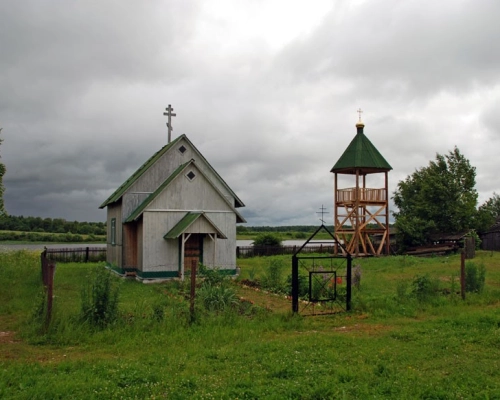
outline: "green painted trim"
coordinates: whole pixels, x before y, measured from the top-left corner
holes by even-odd
[[[159,279],[178,278],[179,276],[179,272],[177,271],[156,271],[152,272],[136,271],[137,277],[138,277],[142,279]]]
[[[103,202],[99,208],[103,208],[110,204],[115,202],[119,200],[128,188],[148,170],[165,152],[176,144],[181,138],[185,138],[184,134],[173,140],[171,143],[166,145],[157,152],[150,158],[131,176],[111,195],[108,199]]]
[[[226,202],[230,208],[236,215],[237,222],[246,222],[244,219],[236,209],[233,204],[227,200],[224,195],[205,174],[196,164],[195,160],[191,158],[191,160],[179,166],[157,189],[144,200],[124,222],[125,223],[131,222],[138,219],[142,214],[150,203],[176,178],[183,173],[184,170],[188,168],[189,165],[193,165],[204,178],[221,197]],[[205,217],[215,228],[215,225],[205,216]]]
[[[193,223],[204,213],[201,212],[187,212],[183,218],[168,232],[164,235],[164,239],[176,239]]]
[[[124,273],[123,269],[114,264],[107,263],[105,267],[121,275],[125,274]]]
[[[160,186],[142,202],[130,216],[124,221],[125,223],[134,221],[139,217],[147,206],[171,183],[184,169],[188,165],[195,161],[191,159],[190,161],[179,166]]]
[[[119,200],[130,186],[138,179],[160,158],[171,148],[178,142],[184,139],[190,145],[192,149],[201,159],[205,161],[208,167],[226,188],[236,201],[233,207],[237,208],[240,207],[244,207],[245,205],[211,165],[187,137],[184,133],[182,135],[175,139],[170,143],[166,145],[156,153],[149,159],[131,176],[107,199],[103,202],[99,208],[103,208],[110,204]],[[241,222],[246,222],[243,218]]]
[[[236,275],[236,268],[234,269],[219,269],[218,271],[222,274],[228,276],[232,276]]]
[[[112,246],[116,246],[116,218],[111,218],[110,234],[111,238],[110,237],[111,244]]]
[[[188,212],[171,230],[164,235],[163,239],[176,239],[180,237],[199,217],[203,217],[216,231],[218,237],[223,239],[227,239],[226,235],[216,226],[210,218],[208,218],[204,212]],[[207,234],[209,232],[200,232],[203,234]]]
[[[235,204],[232,204],[232,207],[237,208],[242,207],[246,206],[245,205],[241,200],[229,186],[224,180],[211,165],[208,161],[198,150],[193,144],[187,137],[185,137],[186,141],[192,146],[192,148],[199,157],[204,160],[210,169],[220,181],[226,188],[235,200]],[[245,222],[247,221],[243,219],[241,222]]]
[[[115,272],[120,275],[124,275],[129,272],[137,272],[137,270],[136,268],[118,267],[118,266],[113,264],[107,263],[105,267]]]

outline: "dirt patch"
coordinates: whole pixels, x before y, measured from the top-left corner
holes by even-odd
[[[265,291],[255,287],[241,286],[237,286],[237,293],[241,300],[247,301],[260,307],[268,309],[274,312],[291,312],[291,299],[287,296],[275,294]]]
[[[11,331],[6,331],[4,332],[0,332],[0,343],[12,343],[19,342],[19,340],[15,340],[14,338],[15,336],[15,332]]]
[[[354,333],[373,335],[379,334],[379,333],[388,331],[392,329],[390,326],[378,324],[354,324],[352,325],[347,325],[333,328],[333,331],[337,332]]]

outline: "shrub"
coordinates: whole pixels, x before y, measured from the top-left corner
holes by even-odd
[[[300,298],[304,298],[308,296],[309,290],[309,276],[301,272],[299,272],[298,279],[298,287],[299,291],[298,295]],[[287,283],[287,291],[288,295],[292,296],[292,276],[293,275],[289,274],[286,281]]]
[[[416,275],[412,282],[412,294],[416,297],[418,301],[425,301],[437,294],[438,284],[437,280],[433,280],[427,275]]]
[[[471,292],[480,293],[483,291],[485,282],[485,273],[486,273],[484,264],[482,264],[478,267],[474,262],[467,262],[465,266],[465,288],[466,292]]]
[[[284,260],[277,258],[271,258],[270,261],[269,266],[262,280],[262,286],[267,289],[276,292],[282,292],[284,288],[283,287],[282,271],[284,267]]]
[[[119,289],[116,283],[112,278],[111,274],[103,267],[99,267],[90,278],[87,284],[82,288],[81,295],[82,304],[81,305],[81,320],[95,328],[103,328],[116,321],[118,314],[118,301]]]
[[[211,269],[202,264],[199,264],[199,276],[203,278],[203,286],[219,286],[223,284],[227,277],[216,268]]]
[[[257,236],[253,243],[254,246],[261,246],[280,247],[282,244],[281,240],[278,236],[271,234],[262,234]]]
[[[238,304],[238,297],[233,289],[224,285],[216,286],[207,285],[203,285],[198,292],[198,296],[206,310],[220,312],[232,307]]]
[[[200,276],[204,278],[197,295],[206,310],[220,312],[232,307],[238,303],[238,298],[234,289],[229,286],[229,278],[217,269],[211,269],[201,264],[199,266]]]

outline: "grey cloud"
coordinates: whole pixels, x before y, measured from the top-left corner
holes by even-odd
[[[329,171],[355,135],[356,108],[364,108],[365,133],[394,168],[389,177],[391,193],[398,181],[456,144],[478,169],[478,186],[483,197],[498,189],[495,172],[499,168],[493,153],[498,135],[498,84],[500,60],[493,44],[500,32],[496,21],[500,5],[496,1],[428,2],[374,0],[355,7],[351,1],[337,1],[318,27],[279,50],[269,50],[264,37],[243,43],[231,50],[224,48],[225,35],[230,36],[223,22],[215,37],[204,37],[204,27],[214,21],[202,20],[203,8],[211,4],[194,0],[185,2],[147,2],[70,3],[61,1],[0,3],[0,13],[6,21],[0,28],[1,70],[0,126],[4,127],[0,154],[8,169],[5,179],[7,209],[10,213],[94,220],[105,218],[97,207],[119,185],[167,141],[163,110],[170,102],[175,110],[174,137],[185,132],[247,206],[242,211],[250,224],[315,223],[320,205],[332,207],[333,176]]]

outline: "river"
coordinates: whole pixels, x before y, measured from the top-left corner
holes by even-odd
[[[58,243],[36,244],[0,244],[0,251],[17,250],[27,249],[28,250],[43,251],[44,247],[51,248],[78,248],[93,247],[95,248],[106,247],[106,244],[100,243]],[[304,244],[305,240],[285,240],[281,243],[286,246],[300,246]],[[237,245],[242,247],[247,246],[251,246],[254,240],[237,240]],[[333,243],[333,240],[313,240],[309,243],[313,245]]]

